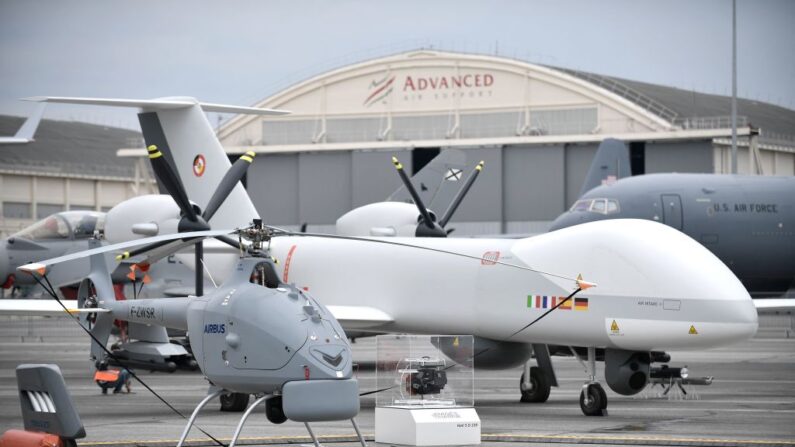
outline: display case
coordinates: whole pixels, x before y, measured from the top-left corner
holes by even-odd
[[[451,445],[478,444],[480,440],[480,421],[474,408],[474,341],[472,335],[381,335],[376,337],[376,411],[376,442],[409,445]]]
[[[472,335],[438,336],[416,335],[377,335],[377,348],[376,389],[384,390],[376,394],[376,406],[381,407],[393,406],[429,408],[460,407],[474,407],[474,364],[473,339]]]

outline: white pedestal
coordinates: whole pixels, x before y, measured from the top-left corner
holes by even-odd
[[[474,408],[453,407],[449,408],[375,407],[375,442],[382,443],[418,446],[464,445],[476,445],[481,443],[481,429],[480,420]]]

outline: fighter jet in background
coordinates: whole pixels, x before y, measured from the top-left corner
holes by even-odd
[[[606,140],[599,149],[590,170],[583,193],[570,209],[552,222],[551,231],[597,220],[633,218],[651,220],[665,224],[683,232],[706,247],[727,265],[754,297],[769,297],[780,296],[795,286],[795,177],[754,176],[718,174],[685,174],[675,173],[651,174],[629,177],[630,158],[626,145],[617,140]]]

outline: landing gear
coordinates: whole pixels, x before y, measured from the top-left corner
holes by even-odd
[[[542,403],[548,400],[550,393],[551,387],[542,371],[539,367],[531,367],[529,370],[529,381],[525,380],[527,369],[525,373],[522,374],[520,382],[521,397],[520,402],[529,403]]]
[[[599,383],[591,383],[583,386],[579,401],[582,412],[587,416],[603,416],[607,415],[607,397],[605,391]]]
[[[520,382],[521,402],[526,403],[542,403],[547,401],[550,394],[551,387],[556,386],[557,388],[558,384],[552,363],[548,346],[543,344],[532,344],[533,354],[537,363],[538,367],[530,367],[530,361],[525,363],[523,373]]]
[[[220,395],[221,411],[230,412],[244,412],[248,406],[250,398],[249,394],[227,392]]]
[[[596,357],[596,347],[588,347],[587,350],[588,359],[586,367],[589,379],[583,386],[580,397],[580,406],[583,413],[587,416],[607,416],[607,397],[605,392],[601,385],[596,380],[596,367],[595,363]]]
[[[282,403],[282,398],[279,394],[279,396],[274,396],[266,401],[266,417],[271,423],[278,424],[284,423],[288,419],[284,413]]]

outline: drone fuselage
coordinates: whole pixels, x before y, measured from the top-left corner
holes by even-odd
[[[242,393],[277,393],[286,382],[300,380],[327,380],[350,379],[352,375],[351,352],[345,333],[329,311],[306,292],[293,286],[269,279],[262,272],[273,268],[271,261],[259,258],[242,258],[238,263],[229,279],[219,288],[201,297],[141,299],[137,300],[100,302],[100,306],[110,309],[115,319],[187,330],[195,358],[201,370],[211,383],[227,390]]]

